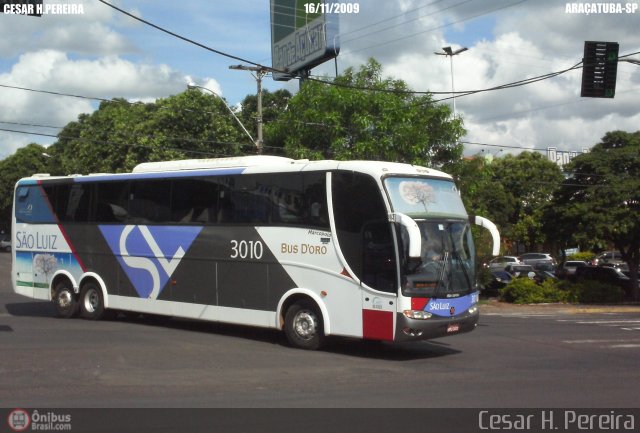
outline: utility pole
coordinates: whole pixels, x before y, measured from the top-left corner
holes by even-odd
[[[251,74],[256,80],[257,84],[257,121],[257,142],[256,140],[257,153],[260,154],[263,152],[263,127],[262,104],[262,79],[267,72],[268,68],[260,66],[231,65],[228,69],[252,71],[250,72],[256,72]]]

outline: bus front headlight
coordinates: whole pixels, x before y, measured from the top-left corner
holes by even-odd
[[[413,319],[421,320],[425,320],[431,318],[432,314],[428,312],[420,310],[404,310],[403,314],[408,318]]]

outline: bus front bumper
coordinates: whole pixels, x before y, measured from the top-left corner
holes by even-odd
[[[427,319],[414,319],[406,317],[402,312],[397,314],[395,341],[410,341],[430,339],[463,333],[472,331],[477,327],[479,316],[479,308],[476,306],[459,315],[450,317],[446,317],[434,315]]]

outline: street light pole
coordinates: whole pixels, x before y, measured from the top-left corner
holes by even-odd
[[[256,73],[251,75],[256,79],[257,85],[257,132],[258,136],[256,144],[258,153],[262,153],[263,149],[263,127],[262,104],[262,79],[268,70],[267,67],[259,66],[231,65],[229,69],[250,71]]]
[[[453,68],[453,56],[457,55],[469,49],[466,47],[461,48],[453,52],[452,47],[448,46],[442,48],[444,52],[433,52],[437,55],[442,55],[446,56],[450,58],[451,82],[453,103],[454,119],[457,117],[455,97],[454,77]]]
[[[188,89],[200,89],[205,90],[211,93],[220,99],[223,103],[227,109],[237,122],[248,137],[250,138],[251,142],[257,146],[256,142],[240,120],[226,102],[219,94],[212,90],[208,88],[201,86],[193,84],[188,84]]]

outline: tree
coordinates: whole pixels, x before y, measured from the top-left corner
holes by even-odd
[[[594,146],[590,153],[579,155],[567,166],[569,175],[555,195],[551,204],[546,210],[546,218],[556,225],[556,235],[565,239],[574,241],[581,245],[600,246],[613,245],[620,253],[629,266],[630,274],[634,289],[633,296],[636,301],[640,301],[640,292],[638,288],[638,268],[640,257],[640,131],[633,133],[614,131],[606,134],[599,143]]]
[[[274,92],[263,89],[262,96],[264,143],[267,152],[272,153],[277,152],[284,148],[284,141],[283,137],[272,134],[275,128],[268,128],[264,126],[272,123],[278,121],[279,116],[286,110],[292,95],[287,89],[281,89]],[[254,138],[258,137],[257,126],[257,95],[247,95],[241,103],[242,110],[240,111],[239,116],[246,128],[250,130]]]
[[[403,81],[382,77],[382,67],[377,61],[371,59],[357,71],[352,68],[347,69],[330,84],[309,80],[305,81],[300,90],[289,102],[288,107],[276,122],[266,125],[269,136],[283,139],[286,153],[293,158],[328,159],[365,159],[394,161],[433,166],[437,166],[461,158],[462,147],[458,140],[465,132],[460,119],[453,119],[448,106],[434,103],[430,95],[414,96]]]
[[[558,166],[547,160],[539,153],[523,152],[515,156],[509,155],[491,160],[481,157],[463,159],[445,168],[453,174],[462,196],[465,206],[470,214],[485,216],[497,225],[501,234],[501,239],[507,244],[514,242],[521,242],[530,250],[549,239],[547,229],[542,220],[542,213],[545,206],[551,198],[553,192],[564,178]],[[488,255],[488,250],[483,250],[479,241],[479,256]]]
[[[79,115],[78,121],[69,123],[60,133],[58,141],[49,148],[60,174],[100,172],[127,172],[140,162],[167,160],[200,157],[233,156],[252,151],[254,146],[239,127],[223,101],[218,97],[193,89],[179,94],[150,103],[130,103],[124,100],[103,102],[95,113]]]
[[[8,232],[10,229],[13,198],[15,184],[21,178],[30,176],[36,173],[46,173],[50,171],[48,169],[49,159],[46,154],[47,149],[38,144],[32,143],[19,149],[12,155],[0,161],[0,229]]]
[[[549,161],[541,153],[523,152],[515,156],[509,155],[495,160],[492,165],[492,177],[494,182],[501,184],[507,196],[505,209],[506,213],[505,236],[512,240],[524,243],[527,249],[531,250],[538,244],[544,243],[547,239],[545,226],[540,222],[542,211],[564,178],[561,170],[557,165]]]
[[[34,255],[33,260],[33,269],[36,274],[39,273],[44,276],[43,283],[48,283],[50,274],[57,269],[58,265],[57,259],[54,254],[45,253],[45,254],[40,253]]]

